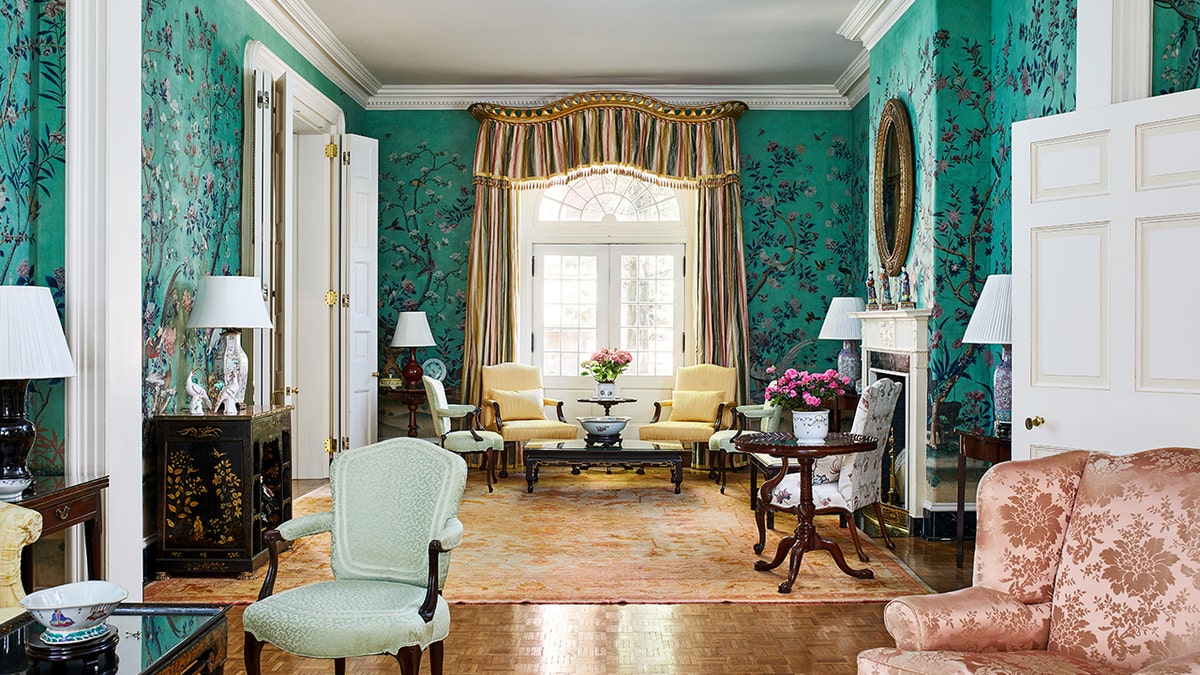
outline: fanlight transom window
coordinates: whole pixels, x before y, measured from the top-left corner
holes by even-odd
[[[621,173],[603,173],[581,176],[562,184],[549,186],[544,192],[539,204],[538,219],[542,221],[575,222],[646,222],[679,221],[680,209],[674,190],[633,176]]]

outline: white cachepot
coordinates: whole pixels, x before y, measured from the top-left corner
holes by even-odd
[[[809,411],[793,410],[793,432],[799,443],[821,443],[829,433],[829,410],[824,409],[815,411]]]
[[[616,397],[615,382],[597,382],[597,397],[601,399],[612,399]]]

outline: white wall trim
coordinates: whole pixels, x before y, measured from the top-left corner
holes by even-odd
[[[915,0],[860,0],[837,31],[841,35],[851,40],[861,41],[868,50],[873,48],[877,43],[906,11],[914,4]]]
[[[812,110],[819,109],[846,110],[852,107],[849,98],[834,85],[763,85],[753,86],[641,85],[619,84],[585,86],[564,84],[560,85],[446,85],[412,86],[384,85],[365,107],[370,110],[443,109],[464,109],[474,103],[483,101],[506,106],[523,107],[541,106],[583,91],[631,91],[679,105],[703,105],[726,100],[741,100],[752,109]]]
[[[1113,8],[1112,56],[1113,104],[1148,97],[1151,93],[1152,1],[1130,2],[1126,0],[1115,0]],[[1080,12],[1090,3],[1084,2]]]
[[[140,203],[140,99],[141,73],[141,3],[137,0],[96,0],[68,4],[67,29],[66,265],[67,275],[67,338],[79,373],[66,384],[66,470],[70,475],[109,474],[110,485],[103,499],[104,520],[103,537],[108,559],[104,577],[126,588],[132,602],[142,600],[143,548],[143,465],[141,395],[141,272],[140,257],[141,216]],[[85,578],[81,549],[73,537],[67,578]]]
[[[310,63],[342,90],[361,105],[366,105],[371,96],[379,90],[381,83],[366,67],[333,33],[303,0],[246,0],[247,4],[261,16]]]
[[[288,87],[292,95],[294,109],[292,113],[300,117],[310,124],[328,134],[339,134],[345,132],[345,117],[343,109],[288,65],[261,42],[257,40],[249,40],[244,51],[244,74],[246,78],[247,91],[253,90],[253,73],[255,69],[266,70],[274,80],[284,73],[288,75]]]
[[[1076,109],[1081,110],[1147,97],[1150,93],[1152,3],[1148,0],[1094,0],[1080,3],[1077,18],[1077,42]]]
[[[846,96],[851,109],[869,94],[870,85],[869,74],[869,50],[864,48],[859,54],[848,66],[835,82],[835,87]]]

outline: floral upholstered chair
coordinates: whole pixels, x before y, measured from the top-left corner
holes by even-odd
[[[449,551],[460,544],[464,528],[456,515],[464,490],[467,469],[463,458],[424,440],[399,437],[340,453],[330,466],[331,511],[291,519],[263,535],[270,552],[270,563],[258,601],[248,606],[242,615],[245,632],[244,660],[248,675],[260,675],[259,659],[265,642],[303,657],[334,659],[337,675],[345,674],[345,658],[385,653],[394,655],[405,675],[418,674],[421,655],[428,646],[433,673],[441,673],[443,642],[450,628],[449,607],[441,595],[449,567]],[[272,595],[282,542],[330,531],[333,580],[308,584]]]
[[[733,427],[733,412],[737,395],[737,372],[735,368],[706,364],[678,367],[671,399],[654,402],[654,413],[652,421],[639,428],[639,439],[646,441],[675,441],[685,445],[696,443],[707,444],[714,432]],[[718,478],[714,457],[709,456],[710,477]],[[670,415],[663,419],[664,410]]]
[[[517,451],[523,443],[535,439],[571,440],[577,437],[581,427],[567,423],[563,413],[563,401],[545,398],[541,371],[538,367],[512,362],[508,362],[481,368],[481,382],[483,394],[482,419],[484,428],[498,433],[503,437],[506,447],[502,454],[500,477],[507,476],[507,446],[513,446]],[[554,407],[557,419],[547,419],[545,406]]]
[[[483,454],[488,491],[492,493],[495,480],[495,463],[496,455],[502,452],[504,441],[500,434],[482,429],[479,422],[481,409],[477,406],[449,404],[442,382],[428,376],[422,376],[427,401],[435,430],[439,434],[442,447],[458,454]],[[456,431],[451,429],[452,419],[462,419],[462,429]]]
[[[19,605],[19,601],[26,595],[21,576],[21,561],[24,548],[38,539],[41,533],[43,524],[42,515],[37,511],[5,502],[0,502],[0,621],[12,618],[24,612],[24,608]]]
[[[738,406],[735,410],[736,428],[717,431],[709,439],[710,454],[715,454],[719,481],[721,485],[721,494],[725,492],[728,467],[734,454],[746,455],[734,445],[733,440],[744,433],[755,432],[750,420],[758,420],[758,432],[777,432],[783,408],[769,404]],[[754,509],[754,494],[750,498],[750,506]]]
[[[878,438],[878,443],[873,450],[845,455],[822,458],[814,466],[812,494],[816,515],[834,513],[845,516],[849,523],[850,534],[860,560],[867,563],[870,559],[863,551],[852,516],[858,509],[869,506],[874,508],[886,547],[893,549],[895,545],[888,536],[881,508],[881,482],[882,458],[889,434],[893,415],[903,385],[893,380],[881,378],[865,389],[860,398],[851,433]],[[800,499],[799,481],[802,474],[790,473],[775,486],[768,503],[760,505],[755,514],[760,538],[755,552],[761,551],[765,544],[766,514],[770,511],[793,511],[798,507]]]
[[[887,604],[884,619],[897,647],[867,650],[858,655],[858,673],[1117,673],[1164,674],[1200,673],[1200,489],[1200,448],[1163,448],[1122,456],[1077,451],[994,465],[981,479],[977,495],[978,522],[972,587],[940,595],[900,597]]]

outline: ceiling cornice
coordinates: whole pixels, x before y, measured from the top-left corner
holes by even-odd
[[[850,108],[856,106],[869,92],[869,50],[863,49],[836,80],[834,86],[847,97]]]
[[[329,29],[304,0],[245,0],[249,5],[307,60],[338,87],[361,105],[366,106],[372,95],[380,89],[382,83],[362,63]]]
[[[629,91],[683,106],[700,106],[733,99],[743,101],[752,109],[814,110],[819,109],[847,110],[852,107],[849,99],[835,85],[652,85],[609,84],[605,85],[452,85],[406,86],[384,85],[365,107],[369,110],[453,109],[465,109],[478,101],[513,107],[538,107],[584,91]]]
[[[860,0],[837,31],[841,35],[851,40],[860,41],[868,50],[872,48],[909,7],[914,4],[915,0]]]

